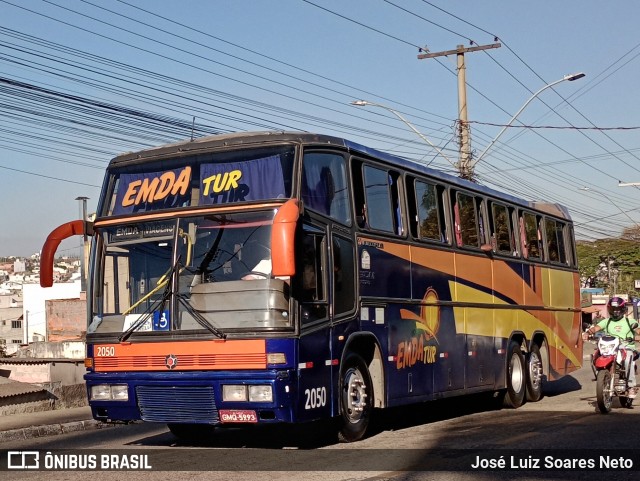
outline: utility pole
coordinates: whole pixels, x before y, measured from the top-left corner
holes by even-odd
[[[473,177],[473,170],[471,164],[471,153],[469,127],[467,111],[466,76],[465,53],[492,49],[501,47],[501,43],[497,43],[488,45],[471,47],[464,48],[464,45],[458,45],[455,50],[451,50],[433,53],[429,52],[418,55],[418,59],[425,59],[438,57],[442,56],[457,55],[458,100],[459,147],[460,145],[458,169],[460,177],[471,180]]]

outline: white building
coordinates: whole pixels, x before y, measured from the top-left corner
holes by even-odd
[[[0,343],[4,345],[6,355],[14,354],[23,341],[23,304],[21,294],[10,293],[0,295]]]
[[[14,262],[14,273],[21,273],[26,271],[26,264],[24,260],[20,259],[16,259]]]
[[[47,288],[43,288],[38,284],[25,284],[23,287],[23,304],[24,334],[28,342],[39,341],[46,341],[45,337],[46,331],[46,322],[45,301],[53,299],[74,299],[80,297],[81,284],[78,280],[70,283],[54,283],[52,287]]]

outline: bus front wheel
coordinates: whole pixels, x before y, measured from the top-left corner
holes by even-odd
[[[338,437],[341,442],[352,442],[361,439],[365,434],[371,417],[373,398],[373,388],[371,378],[365,361],[358,355],[352,353],[347,356],[342,365],[340,377],[340,425]]]

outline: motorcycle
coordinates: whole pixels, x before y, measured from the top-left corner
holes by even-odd
[[[596,392],[597,406],[602,414],[610,413],[614,396],[618,397],[621,407],[632,408],[633,399],[630,395],[633,388],[628,386],[629,371],[625,369],[625,361],[627,356],[633,356],[634,361],[638,357],[630,353],[621,345],[620,338],[609,335],[604,335],[598,338],[596,350],[591,356],[591,365],[596,381]],[[635,362],[630,362],[628,367],[636,369]]]

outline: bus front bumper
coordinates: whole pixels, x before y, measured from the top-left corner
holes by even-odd
[[[102,373],[88,372],[85,376],[89,401],[94,419],[106,422],[126,422],[138,420],[149,422],[184,424],[203,424],[218,425],[227,424],[284,423],[294,422],[293,390],[297,384],[295,370],[271,370],[267,371],[248,371],[240,373],[208,372],[189,372],[155,373],[151,372],[121,373]]]

